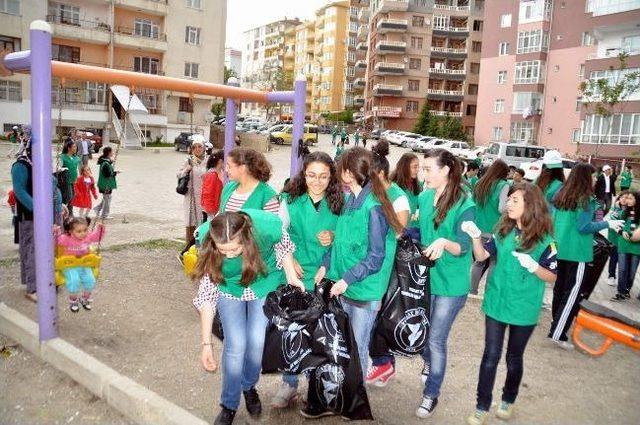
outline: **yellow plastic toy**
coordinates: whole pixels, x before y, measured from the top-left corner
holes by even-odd
[[[80,257],[64,255],[56,257],[54,261],[55,279],[56,286],[61,286],[65,284],[65,278],[63,273],[63,269],[73,267],[86,267],[91,268],[94,276],[97,279],[99,275],[99,269],[101,261],[101,256],[95,253],[90,253]]]
[[[183,269],[186,276],[189,277],[193,271],[197,262],[197,249],[195,245],[194,245],[189,248],[189,250],[183,254]]]

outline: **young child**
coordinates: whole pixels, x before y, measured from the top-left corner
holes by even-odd
[[[98,197],[94,179],[90,168],[87,164],[80,167],[80,174],[74,184],[74,191],[75,195],[71,202],[71,206],[79,208],[78,215],[80,217],[86,217],[88,216],[92,206],[92,196],[96,201]]]
[[[334,160],[335,161],[337,162],[340,158],[345,149],[344,146],[344,142],[340,141],[337,146],[335,155]]]
[[[103,238],[105,230],[103,223],[98,223],[94,231],[89,232],[89,219],[81,217],[73,217],[65,223],[64,229],[64,233],[60,234],[57,228],[57,244],[62,250],[62,255],[81,257],[89,253],[90,244],[98,242]],[[87,267],[70,267],[63,270],[67,289],[69,293],[70,310],[74,313],[79,312],[79,303],[86,310],[92,310],[92,301],[91,294],[96,282],[91,268]],[[81,298],[78,297],[81,287],[83,291]]]

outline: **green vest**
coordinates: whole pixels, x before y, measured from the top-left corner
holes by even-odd
[[[331,264],[326,278],[337,281],[349,270],[364,259],[368,252],[368,227],[371,209],[381,204],[373,193],[369,193],[359,209],[344,209],[337,219],[335,237],[331,254]],[[376,273],[370,275],[361,281],[354,282],[348,286],[344,296],[355,301],[377,301],[382,299],[387,289],[393,265],[397,243],[394,231],[391,227],[386,235],[385,256],[381,269]],[[346,200],[347,204],[353,195],[351,193]]]
[[[635,242],[626,240],[622,237],[618,237],[618,252],[620,253],[631,254],[640,256],[640,241]],[[627,218],[624,225],[623,230],[627,232],[631,235],[636,226],[634,226],[632,230],[632,223],[630,219],[631,218]],[[609,232],[612,233],[611,229]]]
[[[503,180],[499,180],[493,185],[484,205],[476,204],[476,223],[477,225],[483,233],[492,233],[494,228],[500,219],[501,215],[499,208],[500,194],[504,188],[508,183]]]
[[[504,323],[521,326],[528,326],[537,324],[541,309],[545,290],[545,282],[534,274],[529,272],[521,266],[517,258],[511,253],[518,248],[518,242],[516,238],[516,231],[513,230],[503,239],[496,235],[494,238],[497,249],[497,259],[495,267],[488,279],[482,309],[487,316]],[[554,242],[551,235],[547,235],[527,253],[538,262],[546,248]]]
[[[116,177],[112,174],[114,173],[113,164],[110,160],[103,160],[100,164],[99,170],[98,185],[100,192],[103,192],[107,190],[112,190],[117,188]],[[106,168],[110,177],[104,177],[103,172]]]
[[[552,180],[546,188],[544,192],[545,199],[546,199],[548,204],[552,204],[553,200],[557,193],[562,187],[563,183],[561,181],[557,180]]]
[[[557,243],[558,252],[557,257],[560,260],[579,262],[591,262],[593,259],[593,243],[594,235],[591,233],[584,234],[579,232],[577,226],[578,218],[586,209],[578,207],[576,210],[563,210],[558,208],[554,208],[552,213],[553,217],[555,239]],[[589,202],[593,205],[596,201],[592,198]]]
[[[80,158],[74,155],[62,154],[61,153],[60,157],[62,164],[62,166],[68,169],[68,184],[73,186],[78,177],[78,171],[79,173],[78,167],[80,162]]]
[[[276,254],[274,246],[282,238],[282,222],[278,216],[272,213],[253,209],[242,210],[251,217],[255,239],[262,259],[265,265],[266,274],[258,276],[249,286],[258,298],[264,298],[286,280],[283,271],[276,268]],[[218,286],[221,291],[238,298],[242,296],[245,286],[240,283],[242,275],[242,255],[234,258],[224,258],[222,265],[223,281]]]
[[[296,248],[293,256],[300,265],[304,272],[302,280],[307,290],[311,291],[315,288],[314,277],[322,262],[323,257],[330,247],[322,247],[317,238],[318,233],[326,230],[335,231],[338,216],[331,211],[327,203],[326,198],[322,199],[317,212],[308,194],[297,197],[293,202],[289,202],[289,194],[283,192],[282,201],[287,207],[290,219],[288,230],[289,235]]]
[[[632,175],[629,171],[625,171],[621,173],[621,177],[620,186],[623,187],[627,188],[631,186],[632,180]]]
[[[435,266],[430,269],[431,294],[442,296],[462,296],[468,294],[470,287],[470,272],[472,260],[472,249],[466,253],[456,257],[445,250],[441,258],[435,261]],[[419,220],[422,245],[427,246],[437,239],[442,237],[452,241],[457,239],[457,228],[459,217],[470,208],[475,208],[475,204],[470,197],[464,196],[448,211],[443,222],[436,229],[434,225],[436,210],[434,205],[435,189],[427,189],[419,196],[419,207],[420,213]]]
[[[415,214],[418,209],[418,201],[420,194],[423,190],[423,182],[418,182],[419,191],[417,195],[411,190],[407,189],[403,189],[406,196],[409,202],[410,210],[410,218],[415,215]],[[415,228],[419,227],[419,222],[416,218],[416,220],[410,220],[407,227],[415,227]]]

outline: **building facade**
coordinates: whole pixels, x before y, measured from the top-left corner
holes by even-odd
[[[607,157],[627,157],[638,151],[640,140],[640,93],[634,93],[615,106],[611,120],[604,119],[593,112],[592,100],[582,96],[579,85],[587,79],[608,79],[613,84],[621,78],[619,53],[627,55],[625,72],[640,71],[640,1],[616,0],[579,0],[570,2],[554,0],[522,0],[514,2],[489,2],[485,19],[476,140],[480,144],[510,140],[556,148],[565,154],[595,154]]]
[[[473,138],[477,103],[478,84],[484,5],[484,0],[370,0],[367,13],[361,12],[366,18],[365,29],[359,28],[356,50],[366,52],[366,59],[357,58],[355,87],[364,87],[364,101],[365,119],[374,126],[406,130],[412,129],[425,102],[429,103],[432,114],[439,116],[450,116],[460,118],[468,135]],[[355,97],[355,101],[362,102],[361,98]]]
[[[225,53],[224,66],[228,69],[238,78],[240,77],[242,70],[242,52],[238,50],[231,48],[225,48]]]
[[[6,8],[0,11],[0,37],[6,46],[11,45],[15,50],[29,48],[28,27],[34,19],[43,19],[50,23],[53,29],[52,56],[54,60],[218,83],[222,83],[226,18],[226,0],[182,0],[169,2],[165,0],[68,0],[59,1],[11,0],[0,4]],[[132,117],[141,136],[147,140],[159,137],[171,141],[180,131],[198,131],[208,136],[211,98],[196,95],[192,100],[188,94],[144,89],[134,91],[150,113]],[[64,85],[54,78],[52,90],[52,113],[56,126],[60,115],[62,131],[72,127],[94,129],[99,132],[106,132],[107,139],[118,113],[116,96],[112,96],[107,85],[93,82],[66,81]],[[4,127],[28,123],[30,106],[29,75],[17,75],[1,79],[0,83],[12,91],[0,99],[0,119]]]

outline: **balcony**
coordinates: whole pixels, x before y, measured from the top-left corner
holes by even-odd
[[[364,105],[365,101],[365,98],[362,96],[355,96],[353,100],[354,104],[360,106]]]
[[[357,60],[355,64],[356,69],[365,69],[366,71],[367,65],[367,61],[365,60]]]
[[[373,115],[377,117],[390,118],[399,118],[402,113],[402,107],[378,106],[374,106],[372,109]]]
[[[357,39],[360,40],[365,40],[367,39],[368,31],[368,25],[366,24],[360,24],[357,34]]]
[[[379,33],[390,32],[405,32],[408,28],[408,20],[404,19],[380,19],[377,24],[377,29]]]
[[[369,18],[369,9],[367,8],[361,8],[358,13],[358,20],[363,23],[367,23]]]
[[[427,91],[428,97],[431,99],[454,100],[452,99],[461,100],[464,96],[464,92],[461,90],[451,90],[433,89],[429,88]]]
[[[431,113],[432,114],[436,116],[441,116],[458,117],[462,117],[462,112],[458,111],[444,111],[432,110]]]
[[[46,18],[47,22],[51,23],[54,37],[71,40],[81,41],[94,44],[108,44],[110,40],[110,27],[107,23],[92,21],[75,19],[58,15],[48,15]]]
[[[469,25],[463,26],[433,26],[433,34],[436,35],[461,36],[468,36],[469,32]]]
[[[115,0],[115,6],[120,8],[143,12],[156,15],[166,16],[168,9],[168,0]]]
[[[396,41],[380,40],[376,45],[376,53],[406,53],[407,43],[403,41]]]
[[[365,51],[369,50],[366,42],[359,42],[356,46],[356,50]]]
[[[437,68],[429,68],[429,72],[430,76],[450,79],[459,80],[463,80],[467,71],[464,69]]]
[[[430,48],[431,52],[431,56],[438,57],[444,57],[461,58],[466,56],[468,52],[466,48],[459,48],[439,47],[433,46]]]
[[[125,47],[138,49],[141,48],[145,50],[159,52],[167,52],[167,47],[166,34],[155,32],[136,31],[134,28],[119,26],[115,28],[115,34],[114,41],[116,46],[121,47]]]
[[[406,12],[409,7],[409,0],[381,0],[379,4],[379,11],[382,12],[399,11]]]
[[[363,78],[355,78],[353,81],[353,86],[356,87],[361,88],[365,87],[366,83],[366,80]]]
[[[403,96],[403,86],[401,85],[377,84],[373,88],[373,92],[374,96]]]
[[[379,62],[375,66],[375,73],[379,75],[403,75],[406,67],[404,63]]]
[[[470,7],[469,5],[465,6],[443,5],[445,4],[435,4],[434,6],[434,10],[443,10],[450,11],[465,12],[470,11]]]

